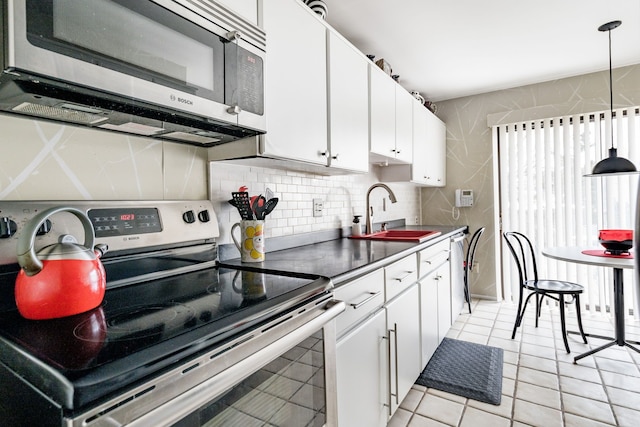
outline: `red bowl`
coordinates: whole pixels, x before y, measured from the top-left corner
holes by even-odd
[[[623,254],[628,253],[633,246],[633,230],[619,229],[604,229],[599,231],[599,240],[601,244],[609,253],[616,254]]]

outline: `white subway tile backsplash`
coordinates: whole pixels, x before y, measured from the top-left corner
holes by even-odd
[[[365,215],[366,192],[371,185],[379,181],[376,167],[368,174],[329,176],[275,169],[244,166],[219,162],[212,162],[209,168],[211,198],[220,221],[227,221],[227,224],[221,224],[221,235],[217,242],[223,244],[232,243],[228,231],[233,223],[239,221],[238,213],[232,207],[229,211],[225,205],[230,196],[230,191],[236,191],[240,185],[247,185],[251,195],[263,193],[268,186],[279,199],[279,203],[267,220],[265,235],[269,237],[283,236],[344,227],[350,225],[354,214]],[[383,210],[383,197],[388,197],[384,190],[377,189],[371,193],[371,202],[374,209],[374,222],[404,218],[408,224],[415,224],[414,219],[420,215],[419,189],[411,184],[389,183],[399,202],[393,205],[386,199],[386,210]],[[313,217],[313,198],[321,198],[324,202],[323,217]],[[226,214],[221,216],[219,211]]]

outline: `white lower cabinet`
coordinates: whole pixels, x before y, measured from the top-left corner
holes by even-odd
[[[438,281],[434,280],[436,271],[433,272],[419,281],[420,292],[420,305],[421,365],[425,367],[440,343],[438,327]]]
[[[420,327],[421,349],[421,363],[424,368],[452,325],[450,265],[450,244],[448,239],[439,242],[417,253],[418,260],[420,297]]]
[[[388,396],[390,407],[390,416],[394,413],[408,393],[421,371],[420,349],[419,306],[419,292],[417,283],[414,283],[411,287],[386,305],[387,319],[387,333],[389,349],[389,364],[388,368],[389,390]]]
[[[449,264],[447,263],[439,267],[435,272],[434,280],[436,281],[438,291],[437,295],[438,301],[438,330],[439,342],[441,342],[446,335],[452,325],[451,306],[451,286]]]
[[[359,426],[384,427],[387,423],[388,418],[387,397],[387,343],[385,339],[386,333],[386,313],[384,309],[380,309],[372,317],[340,339],[337,344],[337,376],[338,408],[338,425],[342,427]]]
[[[340,427],[363,426],[372,427],[385,426],[408,393],[435,350],[451,326],[451,293],[449,275],[449,240],[434,244],[416,254],[412,254],[336,288],[335,297],[346,302],[349,308],[337,319],[337,347],[338,419]]]

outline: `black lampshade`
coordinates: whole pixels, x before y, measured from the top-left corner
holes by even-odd
[[[593,175],[610,174],[632,173],[637,172],[637,170],[633,163],[626,158],[618,157],[616,148],[609,148],[609,157],[608,157],[598,162],[594,167],[592,173]]]

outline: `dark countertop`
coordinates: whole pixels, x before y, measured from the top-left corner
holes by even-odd
[[[319,275],[331,278],[336,287],[342,283],[370,272],[450,237],[458,233],[467,232],[467,226],[406,226],[401,229],[424,230],[436,230],[442,233],[421,243],[379,241],[360,239],[353,239],[345,237],[266,253],[266,259],[262,264],[242,263],[239,258],[230,259],[222,262],[223,265],[237,266],[277,272],[305,273]]]

